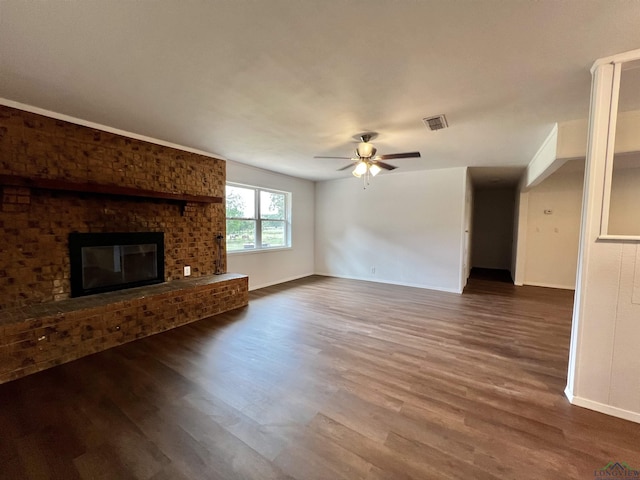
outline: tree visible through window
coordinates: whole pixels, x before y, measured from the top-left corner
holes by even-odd
[[[227,184],[226,189],[226,199],[227,251],[234,251],[290,247],[289,220],[289,214],[290,192],[281,192],[252,187]]]

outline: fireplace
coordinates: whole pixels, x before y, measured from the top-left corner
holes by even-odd
[[[70,233],[69,238],[71,273],[71,296],[76,297],[164,282],[164,232],[144,232],[142,233]]]

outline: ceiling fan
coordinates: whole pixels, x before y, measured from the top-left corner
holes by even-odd
[[[354,167],[352,174],[359,178],[364,176],[365,188],[369,181],[370,176],[375,176],[384,169],[390,171],[398,168],[381,160],[386,160],[406,158],[417,158],[421,157],[420,152],[413,152],[379,155],[376,156],[377,149],[369,142],[377,137],[377,133],[373,132],[368,132],[358,135],[360,140],[355,151],[355,157],[344,157],[316,156],[313,158],[334,159],[348,159],[354,162],[337,170],[340,171]]]

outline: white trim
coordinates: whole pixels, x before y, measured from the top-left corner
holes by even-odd
[[[633,50],[617,54],[612,56],[601,58],[595,61],[591,68],[592,75],[598,67],[605,64],[619,63],[623,63],[640,59],[640,49]]]
[[[571,286],[571,285],[554,284],[550,283],[538,282],[532,282],[526,281],[522,284],[528,286],[540,287],[560,289],[571,290],[575,290],[575,285]]]
[[[567,385],[571,392],[579,391],[581,378],[580,373],[582,351],[583,323],[586,307],[586,300],[590,293],[587,280],[589,276],[591,250],[598,235],[601,210],[602,188],[601,180],[604,175],[604,165],[596,160],[606,155],[610,106],[611,83],[613,79],[613,64],[603,64],[593,72],[588,130],[588,136],[583,193],[583,200],[575,293],[568,367],[567,372]]]
[[[599,235],[597,240],[608,241],[640,241],[640,236],[636,235]]]
[[[558,123],[555,123],[553,127],[539,148],[532,158],[531,162],[532,161],[536,160],[542,153],[546,147],[548,143],[554,140],[554,137],[557,137],[558,131]],[[556,142],[558,138],[555,138]]]
[[[249,287],[249,291],[252,291],[267,287],[284,283],[315,275],[312,273],[305,273],[307,274],[298,275],[270,282]]]
[[[620,85],[623,63],[613,63],[613,77],[612,81],[608,131],[608,142],[605,160],[604,189],[603,193],[600,226],[598,240],[640,240],[640,235],[609,235],[608,231],[610,211],[614,164],[619,101]]]
[[[359,277],[355,276],[333,274],[321,272],[315,272],[315,275],[353,280],[364,281],[374,283],[388,284],[430,290],[440,291],[449,293],[462,294],[462,291],[457,289],[425,285],[421,284],[409,283],[383,280],[379,279],[374,280],[370,278]]]
[[[60,120],[122,136],[188,152],[197,154],[225,161],[228,160],[224,157],[217,154],[196,149],[135,133],[126,131],[63,114],[21,103],[0,97],[0,105],[6,106]]]
[[[613,64],[613,73],[611,85],[609,115],[607,145],[605,160],[604,189],[603,192],[600,225],[600,236],[608,236],[609,213],[612,182],[616,132],[619,94],[621,74],[621,64]]]
[[[564,391],[564,393],[566,397],[571,404],[573,404],[575,396],[574,396],[573,392],[570,388],[569,385],[567,385]]]
[[[263,248],[256,248],[244,250],[235,250],[227,251],[227,255],[231,256],[242,255],[263,253],[272,252],[288,251],[293,250],[293,247],[265,247]]]
[[[639,413],[608,405],[598,402],[573,395],[573,394],[567,385],[565,393],[571,404],[580,407],[633,422],[640,423],[640,413]]]

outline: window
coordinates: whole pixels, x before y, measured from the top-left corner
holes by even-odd
[[[226,243],[228,252],[245,251],[291,247],[290,235],[290,193],[234,184],[226,184]]]

